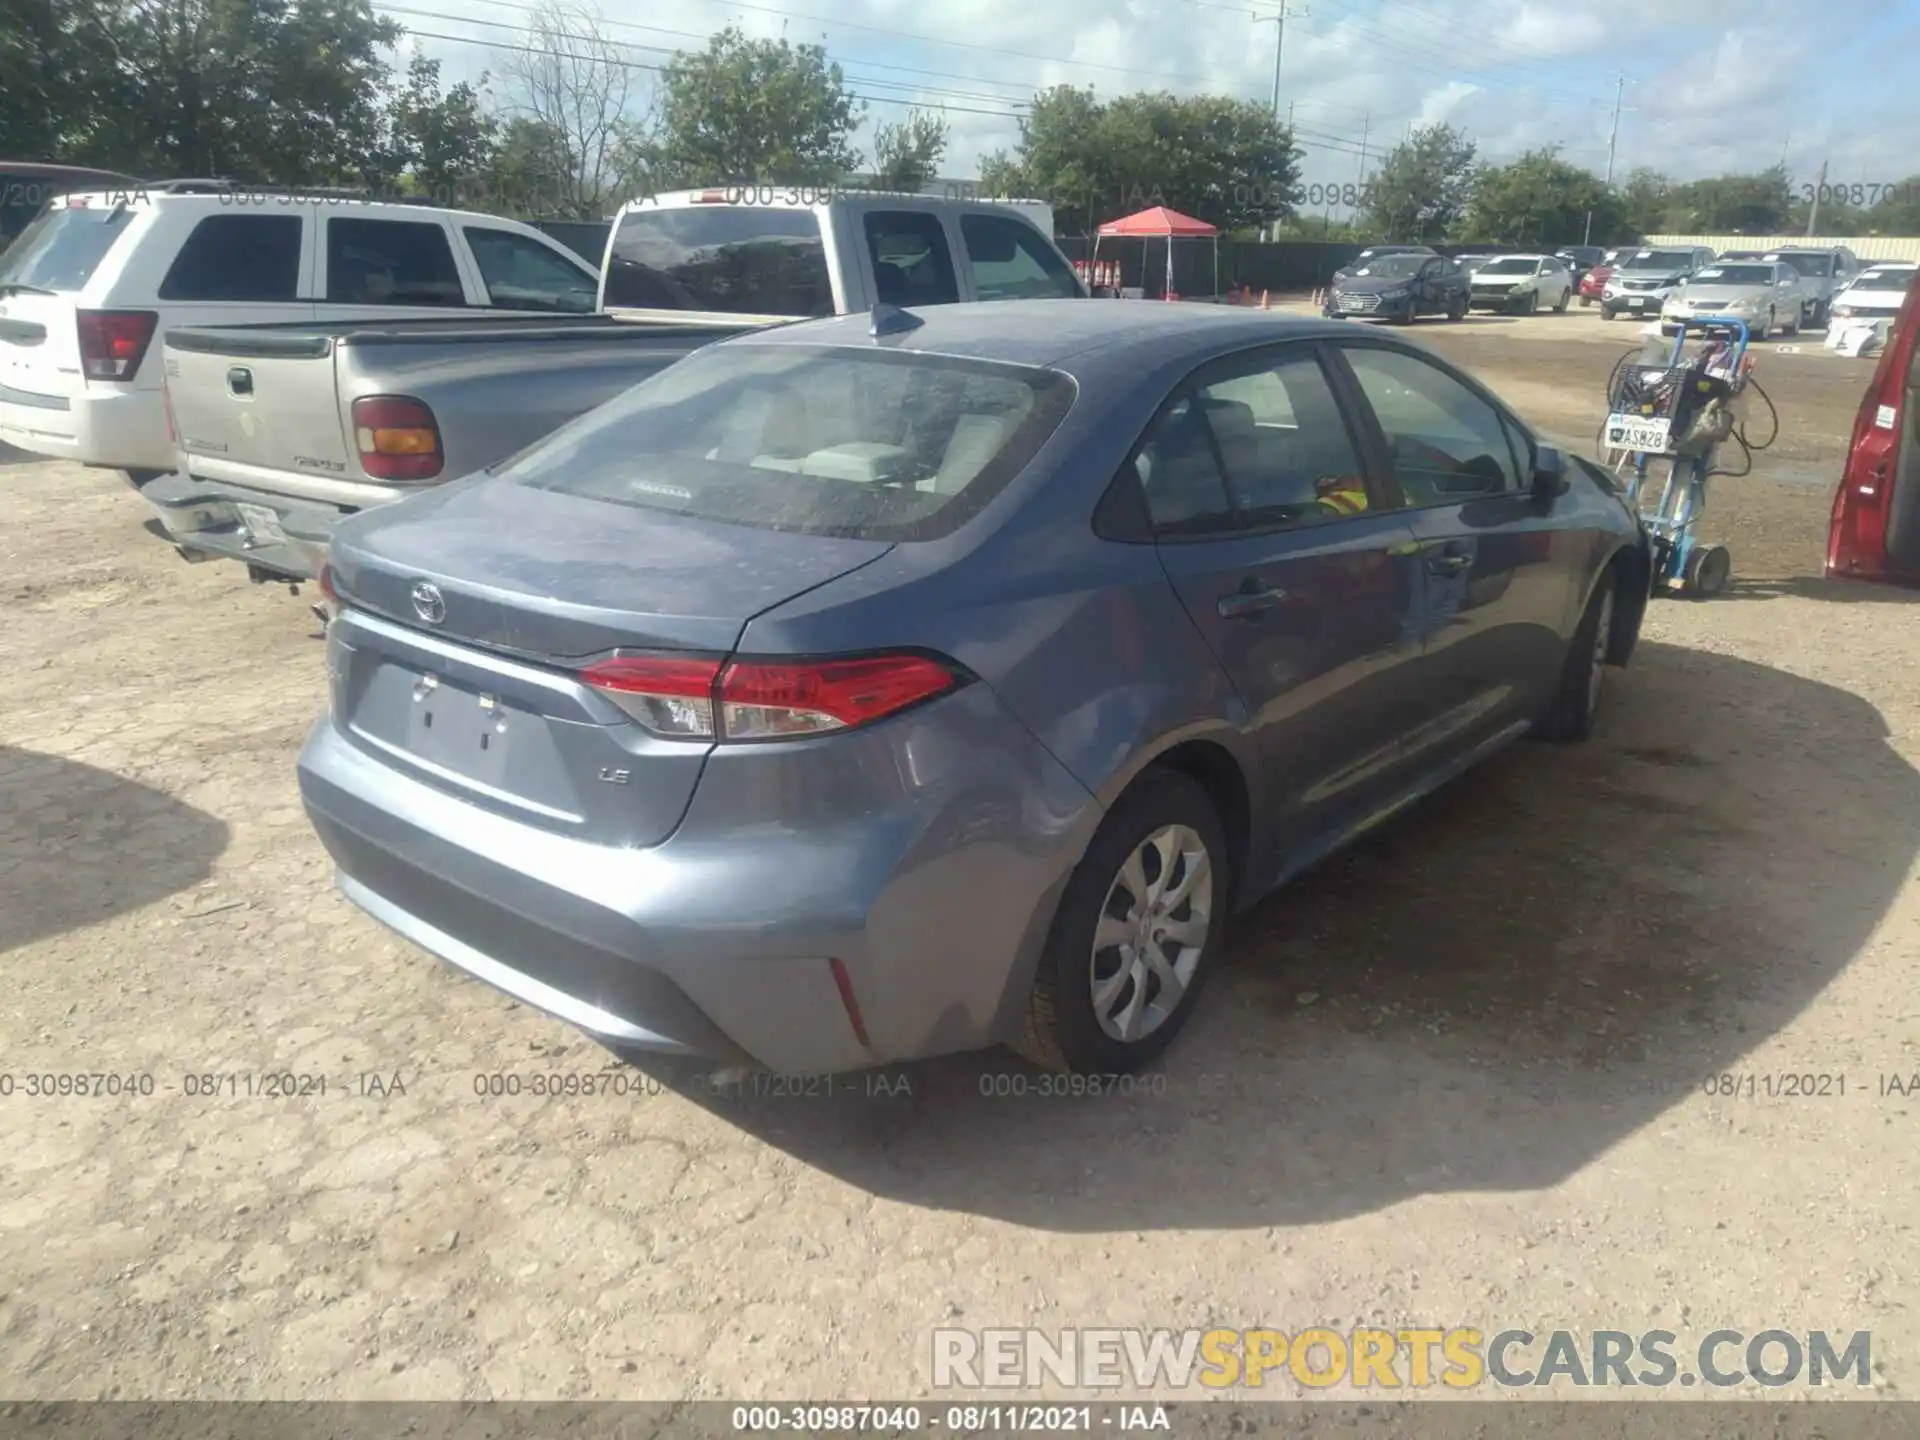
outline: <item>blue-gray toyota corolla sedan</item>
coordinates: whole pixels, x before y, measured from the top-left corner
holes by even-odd
[[[1606,473],[1544,445],[1499,400],[1447,363],[1400,337],[1225,307],[1032,301],[889,310],[762,331],[701,350],[502,466],[342,523],[332,548],[331,705],[298,762],[303,798],[351,900],[428,952],[621,1048],[679,1051],[789,1072],[823,1072],[1008,1042],[1045,1065],[1122,1072],[1160,1053],[1190,1014],[1233,911],[1518,735],[1585,736],[1607,667],[1629,658],[1647,598],[1648,565],[1639,525]]]

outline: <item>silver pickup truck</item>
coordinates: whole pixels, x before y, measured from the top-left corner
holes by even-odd
[[[235,559],[247,563],[255,579],[294,582],[318,575],[333,522],[345,515],[497,464],[564,423],[701,346],[749,327],[721,324],[640,326],[599,315],[525,320],[346,322],[277,326],[185,327],[168,332],[164,359],[169,416],[181,457],[179,472],[152,480],[142,494],[185,559]]]
[[[739,188],[659,195],[624,206],[610,230],[596,315],[543,320],[449,319],[400,322],[174,328],[164,340],[164,371],[178,472],[150,482],[142,492],[183,557],[242,560],[256,580],[296,581],[317,575],[336,518],[496,464],[699,346],[746,329],[827,314],[861,312],[878,303],[911,306],[1006,298],[1086,298],[1087,291],[1030,208],[921,196]]]

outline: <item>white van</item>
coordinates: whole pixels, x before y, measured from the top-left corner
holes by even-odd
[[[165,407],[159,337],[172,327],[470,314],[591,313],[600,277],[581,257],[526,224],[485,214],[362,199],[349,193],[251,191],[225,182],[179,181],[121,190],[97,190],[58,197],[0,256],[0,441],[31,453],[123,470],[136,486],[173,469],[177,460]]]

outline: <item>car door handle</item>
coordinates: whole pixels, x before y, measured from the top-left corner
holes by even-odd
[[[1473,564],[1473,557],[1469,554],[1453,554],[1449,553],[1428,557],[1428,569],[1434,574],[1450,574],[1467,569]]]
[[[1228,619],[1249,617],[1274,609],[1286,600],[1286,590],[1268,586],[1250,576],[1238,589],[1218,599],[1216,609],[1221,618]]]

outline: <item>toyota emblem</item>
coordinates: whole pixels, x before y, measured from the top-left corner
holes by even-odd
[[[410,599],[416,612],[425,623],[437,625],[445,619],[446,609],[443,596],[438,587],[428,581],[419,581],[412,586]]]

